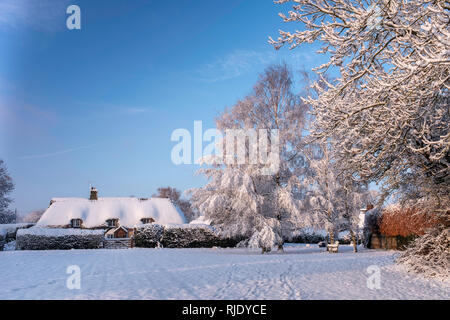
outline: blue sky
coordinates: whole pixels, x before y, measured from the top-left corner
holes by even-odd
[[[101,196],[150,196],[160,186],[173,186],[183,190],[202,185],[204,179],[194,175],[197,165],[173,165],[170,156],[175,142],[170,141],[171,132],[179,127],[193,131],[194,120],[202,120],[204,130],[214,127],[214,119],[223,109],[249,93],[259,74],[270,63],[286,61],[296,70],[309,69],[323,62],[323,58],[315,53],[313,47],[303,47],[290,51],[286,49],[275,51],[268,43],[268,36],[277,37],[279,29],[291,30],[296,26],[283,24],[277,13],[290,7],[277,5],[270,0],[125,1],[0,0],[0,158],[4,159],[16,185],[14,206],[22,213],[47,206],[51,197],[70,196],[88,197],[89,184],[96,185]],[[67,30],[66,25],[66,7],[76,3],[81,9],[81,30]]]

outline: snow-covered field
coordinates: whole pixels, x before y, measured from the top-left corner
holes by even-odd
[[[272,253],[265,255],[246,249],[145,249],[109,250],[31,251],[12,251],[0,252],[0,299],[446,299],[450,299],[450,285],[446,282],[419,278],[408,274],[392,263],[396,252],[364,250],[354,255],[349,246],[340,246],[340,254],[328,254],[315,245],[288,245],[284,254]],[[81,272],[81,288],[70,290],[66,287],[67,269],[71,265],[79,265]],[[367,285],[368,273],[367,268],[372,265],[380,266],[381,289],[369,289]]]

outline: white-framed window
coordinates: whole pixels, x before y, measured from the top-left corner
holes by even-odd
[[[80,228],[81,226],[81,219],[72,219],[71,222],[73,228]]]

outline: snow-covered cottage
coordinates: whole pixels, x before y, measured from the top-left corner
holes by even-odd
[[[187,223],[183,213],[175,207],[169,199],[165,198],[136,198],[132,197],[124,198],[106,198],[98,197],[98,192],[95,188],[91,188],[90,198],[53,198],[48,209],[44,213],[36,225],[42,227],[85,228],[92,229],[125,227],[130,228],[149,223],[166,224],[180,224]]]
[[[23,249],[69,248],[73,246],[79,248],[95,248],[100,247],[115,248],[133,247],[135,230],[150,224],[166,225],[173,224],[179,225],[187,223],[184,215],[168,198],[98,198],[98,191],[91,187],[90,198],[53,198],[49,206],[35,226],[28,231],[20,233],[19,242],[19,247]],[[90,237],[87,242],[86,237]]]
[[[90,198],[53,198],[48,208],[34,227],[17,231],[16,250],[83,249],[144,247],[148,248],[161,247],[174,248],[232,246],[236,245],[238,239],[222,238],[215,228],[202,221],[195,223],[187,224],[184,214],[167,198],[104,198],[98,197],[98,192],[95,188],[91,188]]]

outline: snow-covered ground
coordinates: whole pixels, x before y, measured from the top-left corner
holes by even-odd
[[[246,249],[147,249],[44,251],[14,251],[0,252],[0,299],[446,299],[450,299],[450,285],[446,282],[421,278],[407,274],[392,262],[396,252],[364,250],[354,255],[350,246],[340,246],[340,254],[328,254],[315,245],[288,245],[284,254],[272,253],[265,255]],[[66,288],[67,268],[72,265],[80,266],[81,273],[81,290]],[[369,289],[367,285],[368,273],[367,268],[372,265],[380,267],[381,289]]]

